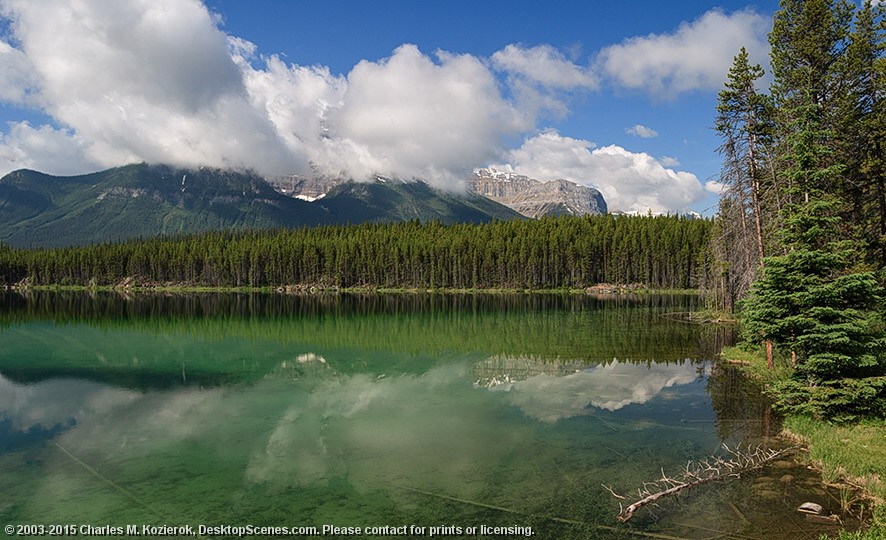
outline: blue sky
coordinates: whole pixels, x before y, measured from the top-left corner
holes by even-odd
[[[598,187],[613,209],[712,213],[716,207],[715,182],[721,165],[713,126],[717,94],[733,57],[741,46],[748,47],[754,60],[766,64],[766,37],[777,2],[598,2],[458,1],[290,2],[263,0],[165,0],[118,2],[0,0],[0,134],[0,175],[23,166],[58,174],[81,173],[135,161],[253,168],[266,175],[318,172],[364,178],[376,173],[421,179],[457,190],[470,170],[487,165],[548,180],[559,176]]]

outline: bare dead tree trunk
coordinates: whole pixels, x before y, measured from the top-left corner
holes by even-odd
[[[877,243],[881,251],[881,264],[886,265],[886,243],[884,243],[884,239],[886,239],[886,188],[884,188],[884,180],[881,178],[876,181],[877,198],[879,215],[879,235]]]
[[[638,489],[640,499],[626,507],[619,503],[621,510],[617,517],[618,521],[625,522],[631,518],[636,511],[661,499],[706,483],[739,476],[743,473],[761,468],[766,464],[793,451],[793,447],[780,450],[765,449],[761,446],[743,451],[739,449],[732,450],[724,444],[723,446],[727,453],[727,457],[712,456],[702,461],[687,464],[678,478],[667,476],[662,469],[662,477],[656,481],[644,483],[643,487]],[[624,497],[615,493],[610,486],[602,486],[618,499],[624,500]]]
[[[764,266],[764,247],[762,217],[762,213],[760,201],[760,182],[758,169],[755,155],[756,153],[756,137],[751,133],[748,143],[748,166],[751,183],[751,189],[752,207],[755,221],[758,261],[761,268]],[[748,121],[753,125],[753,119]],[[753,133],[752,129],[748,130]]]

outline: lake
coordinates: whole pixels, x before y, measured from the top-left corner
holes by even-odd
[[[814,538],[834,527],[807,523],[795,507],[810,500],[838,512],[839,492],[823,490],[820,477],[789,457],[739,479],[709,484],[639,512],[628,523],[618,523],[619,502],[602,485],[633,500],[643,483],[680,470],[690,461],[723,454],[722,444],[779,446],[777,422],[753,386],[715,360],[722,345],[731,339],[729,328],[684,323],[677,314],[701,307],[695,296],[661,295],[634,296],[430,294],[338,295],[7,292],[0,303],[0,519],[3,525],[75,526],[79,535],[123,536],[129,527],[191,527],[197,537],[237,537],[233,527],[287,527],[295,533],[353,538],[374,536],[519,538]],[[281,531],[250,529],[261,538]]]

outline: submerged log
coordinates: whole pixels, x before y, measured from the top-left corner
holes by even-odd
[[[619,521],[625,522],[631,518],[636,511],[663,498],[709,482],[721,480],[731,477],[737,477],[746,472],[760,468],[766,464],[794,450],[794,447],[779,450],[765,449],[761,446],[754,448],[749,447],[745,450],[731,449],[724,444],[723,446],[727,453],[727,457],[712,456],[702,461],[688,463],[678,477],[667,476],[663,469],[661,478],[655,481],[645,483],[638,491],[640,499],[626,507],[620,504],[621,510],[617,517]],[[615,497],[624,500],[625,497],[618,495],[608,486],[603,486]]]

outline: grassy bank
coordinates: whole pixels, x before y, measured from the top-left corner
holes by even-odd
[[[871,520],[871,528],[866,531],[854,533],[841,532],[839,538],[859,540],[886,540],[886,423],[882,420],[873,420],[860,423],[839,425],[805,416],[789,416],[784,419],[784,435],[797,440],[809,450],[809,459],[812,465],[821,470],[824,481],[846,487],[846,498],[838,503],[842,506],[860,502],[853,491],[859,490],[871,505],[872,513],[865,516]],[[739,365],[747,375],[761,383],[765,389],[777,381],[789,377],[792,369],[778,364],[775,370],[768,370],[764,356],[760,353],[750,352],[737,348],[726,348],[723,352],[724,361]]]

